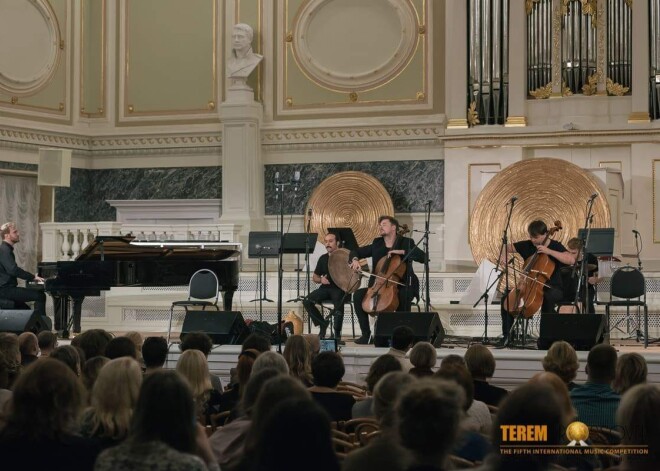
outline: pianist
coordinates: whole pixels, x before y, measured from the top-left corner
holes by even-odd
[[[12,301],[15,309],[30,309],[25,303],[30,301],[34,301],[34,309],[40,316],[46,317],[45,306],[46,297],[44,292],[17,286],[17,278],[29,281],[45,282],[43,278],[32,274],[24,270],[17,266],[14,254],[14,245],[20,241],[20,234],[14,222],[8,222],[0,226],[0,237],[2,241],[0,244],[0,299]]]

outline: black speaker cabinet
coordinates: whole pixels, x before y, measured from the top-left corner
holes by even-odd
[[[241,313],[242,312],[206,310],[202,311],[197,310],[195,311],[188,311],[184,319],[181,335],[180,337],[182,341],[188,333],[195,332],[204,332],[211,338],[214,344],[223,345],[221,344],[240,345],[247,336],[249,332]]]
[[[605,325],[605,316],[600,314],[541,314],[540,329],[538,344],[539,349],[548,350],[554,341],[563,340],[570,344],[577,350],[583,350],[588,351],[595,345],[602,342],[602,338]]]
[[[404,325],[409,327],[413,330],[415,338],[413,342],[424,341],[428,341],[438,348],[440,347],[445,335],[445,332],[437,312],[416,312],[388,312],[378,314],[376,321],[374,337],[374,343],[376,347],[390,347],[392,332],[396,327]]]
[[[19,334],[26,332],[32,332],[36,334],[44,330],[51,330],[50,319],[42,317],[32,309],[12,309],[10,310],[0,310],[0,332],[9,332]]]

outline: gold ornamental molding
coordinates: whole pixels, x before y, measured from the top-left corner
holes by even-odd
[[[470,217],[469,241],[475,262],[479,265],[485,258],[495,263],[499,254],[502,232],[505,226],[508,210],[508,204],[513,196],[517,196],[511,221],[511,241],[528,240],[527,227],[532,220],[543,220],[550,227],[555,220],[561,220],[564,229],[555,238],[565,244],[571,238],[576,236],[579,229],[583,227],[586,216],[586,203],[592,194],[598,194],[593,207],[593,228],[611,227],[610,210],[606,194],[595,177],[587,171],[567,161],[551,158],[536,158],[518,162],[505,168],[492,178],[480,193]]]
[[[527,120],[525,116],[510,116],[506,118],[505,127],[526,127],[527,125]]]
[[[378,179],[366,173],[357,171],[340,172],[325,179],[314,190],[307,203],[307,209],[313,208],[311,219],[305,215],[305,228],[310,222],[311,232],[318,232],[318,240],[322,241],[329,228],[344,227],[351,227],[360,246],[368,245],[373,239],[379,235],[378,226],[378,218],[382,215],[392,215],[394,211],[393,205],[390,195]],[[310,214],[306,209],[305,214]]]
[[[632,124],[651,123],[650,114],[646,111],[642,111],[644,112],[631,112],[628,118],[628,124]]]
[[[262,131],[262,143],[266,145],[273,143],[310,142],[327,142],[348,141],[352,142],[359,141],[389,141],[413,139],[436,141],[442,133],[442,128],[438,126],[401,126],[399,127],[375,128],[352,128],[315,130],[305,129],[295,130],[291,129],[274,131]]]
[[[476,101],[472,101],[469,106],[467,110],[467,122],[470,127],[473,127],[479,124],[480,124],[478,113],[476,109]]]
[[[453,118],[448,120],[447,125],[447,129],[467,129],[469,128],[468,121],[466,118]]]
[[[0,16],[0,42],[13,43],[15,47],[8,47],[5,52],[0,58],[0,91],[15,97],[24,97],[34,95],[49,84],[58,68],[64,46],[56,14],[47,0],[30,0],[32,1],[17,2],[4,14]],[[31,44],[30,50],[25,50],[17,45]]]
[[[614,83],[612,79],[608,78],[606,80],[606,89],[608,94],[614,96],[622,96],[626,94],[630,89],[630,88],[615,82]]]

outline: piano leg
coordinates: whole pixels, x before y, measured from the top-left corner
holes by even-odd
[[[224,292],[223,297],[223,302],[224,310],[230,312],[228,311],[232,311],[232,306],[233,300],[234,290],[228,290]]]
[[[67,301],[66,296],[56,293],[50,292],[53,302],[54,313],[55,329],[57,331],[61,331],[63,325],[65,326],[67,322]]]
[[[81,333],[81,318],[82,304],[84,300],[84,296],[76,296],[72,297],[73,305],[73,316],[72,320],[73,326],[73,333]]]

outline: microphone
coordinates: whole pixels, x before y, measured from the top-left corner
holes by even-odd
[[[518,197],[516,196],[512,196],[510,202],[511,200],[511,204],[512,203],[518,200]]]
[[[638,236],[640,235],[638,231],[633,229],[632,232],[636,235],[634,236]]]
[[[308,218],[311,218],[313,210],[313,208],[311,207],[309,207],[307,213]]]
[[[279,172],[278,170],[275,174],[274,178],[274,182],[276,194],[276,201],[279,200]]]
[[[294,181],[296,181],[296,182],[300,181],[300,175],[301,175],[300,171],[295,171],[294,174]]]
[[[598,197],[598,193],[595,193],[591,195],[589,199],[591,201],[596,200],[594,199]]]

